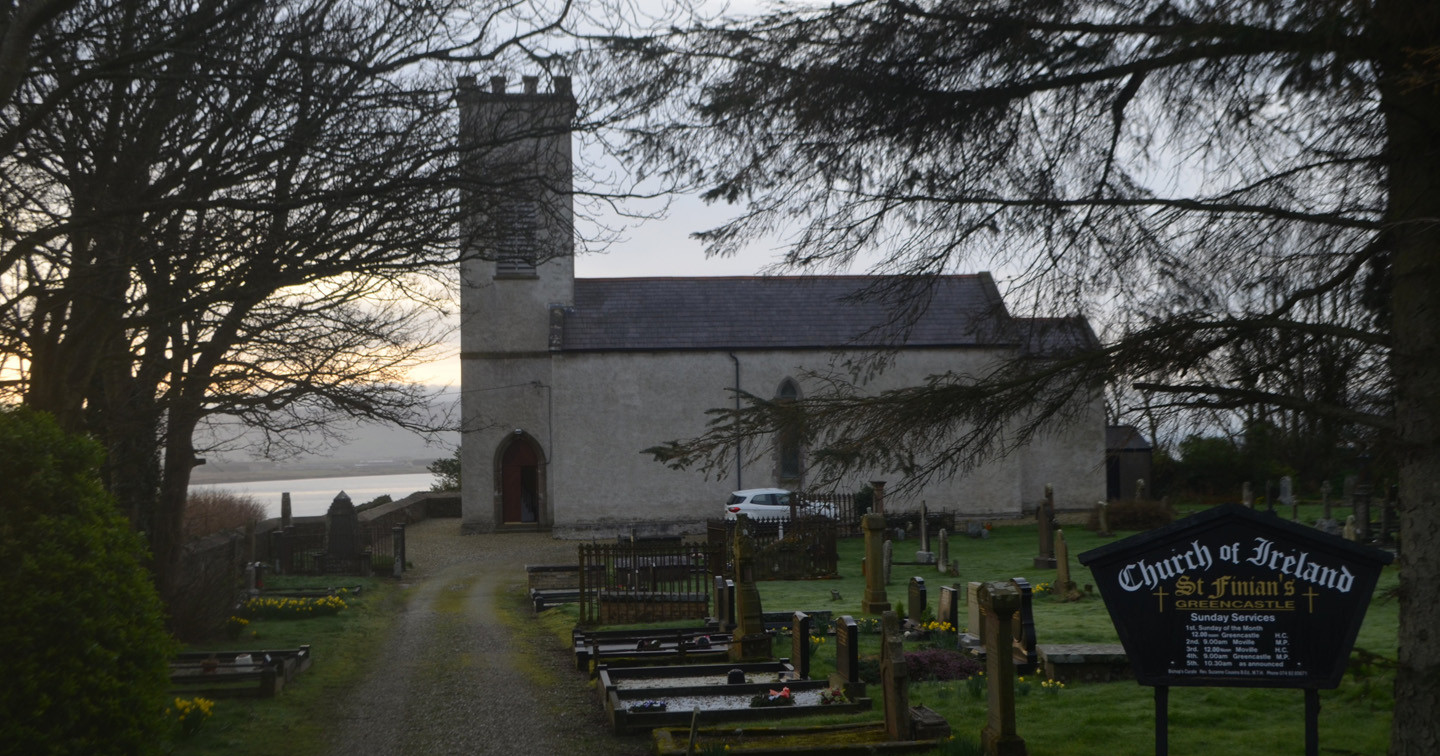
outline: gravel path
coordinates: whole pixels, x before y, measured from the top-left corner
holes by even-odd
[[[406,602],[370,675],[345,696],[330,753],[334,756],[423,756],[457,754],[504,754],[517,756],[585,753],[594,756],[627,756],[649,752],[649,739],[611,736],[593,689],[573,667],[573,656],[549,634],[528,632],[522,615],[520,626],[507,625],[495,604],[511,587],[525,584],[524,564],[575,563],[576,543],[551,539],[548,534],[460,535],[457,520],[436,518],[407,528],[407,557],[417,568],[408,573]]]

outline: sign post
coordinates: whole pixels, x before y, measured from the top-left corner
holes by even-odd
[[[1232,504],[1214,508],[1165,526],[1080,554],[1079,561],[1090,568],[1140,684],[1156,687],[1156,756],[1167,753],[1168,686],[1288,687],[1306,690],[1307,756],[1318,753],[1318,690],[1338,687],[1381,569],[1393,560],[1393,554],[1356,544],[1280,518]]]

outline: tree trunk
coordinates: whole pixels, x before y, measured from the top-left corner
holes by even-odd
[[[1440,752],[1440,570],[1440,456],[1440,99],[1434,92],[1440,85],[1440,61],[1425,59],[1425,51],[1440,47],[1440,7],[1431,0],[1382,0],[1375,6],[1381,37],[1388,39],[1396,57],[1383,66],[1381,98],[1388,132],[1389,203],[1386,221],[1392,247],[1392,364],[1397,427],[1396,442],[1400,473],[1401,578],[1398,667],[1396,677],[1390,755],[1395,756],[1432,756]]]

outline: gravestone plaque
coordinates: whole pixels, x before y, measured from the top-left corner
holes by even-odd
[[[1381,569],[1394,558],[1391,554],[1345,541],[1310,528],[1232,504],[1213,508],[1166,526],[1086,552],[1078,558],[1091,569],[1139,681],[1146,685],[1332,688],[1338,685]]]
[[[909,607],[907,618],[912,624],[918,625],[922,623],[925,609],[927,604],[927,597],[925,581],[923,577],[913,576],[909,582],[909,591],[908,595]]]
[[[846,615],[836,619],[834,624],[836,653],[835,670],[828,682],[832,688],[841,688],[852,701],[860,696],[855,691],[863,691],[863,684],[860,679],[858,656],[858,625],[853,617]]]
[[[809,679],[810,673],[810,654],[811,618],[805,613],[797,610],[792,617],[792,662],[801,679]]]
[[[722,631],[729,632],[732,628],[732,615],[733,607],[729,588],[731,583],[721,575],[714,576],[715,614],[718,628]]]
[[[959,596],[958,586],[941,586],[937,604],[937,621],[947,623],[958,632],[960,627],[958,614]]]

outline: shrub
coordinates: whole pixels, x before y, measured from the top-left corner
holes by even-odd
[[[191,492],[187,498],[184,516],[184,534],[187,539],[200,538],[224,531],[239,528],[266,519],[267,513],[266,507],[252,496],[222,489],[202,489]]]
[[[435,476],[430,491],[435,492],[461,491],[461,472],[460,449],[456,448],[450,457],[434,460],[426,469]]]
[[[8,752],[30,754],[157,754],[169,726],[165,715],[169,659],[176,647],[164,631],[161,604],[147,572],[143,569],[144,545],[101,487],[97,471],[103,455],[98,443],[66,434],[47,416],[24,409],[0,410],[0,527],[0,591],[5,598],[5,611],[0,621],[0,651],[5,657],[5,684],[0,687],[0,740]]]
[[[1174,510],[1165,501],[1143,500],[1117,500],[1109,503],[1107,509],[1107,523],[1112,531],[1130,530],[1145,531],[1168,524],[1174,520]],[[1095,530],[1099,529],[1098,512],[1092,510],[1087,523],[1087,529]]]

